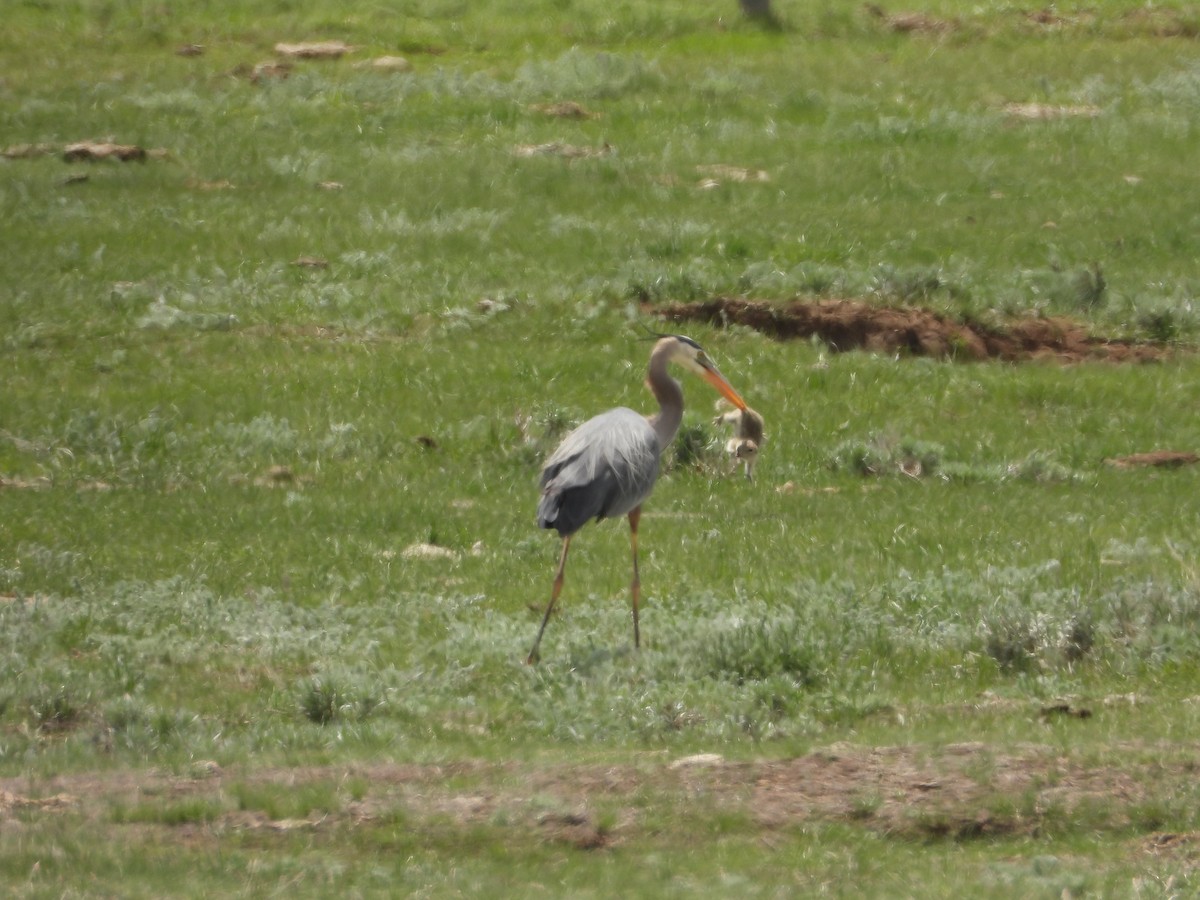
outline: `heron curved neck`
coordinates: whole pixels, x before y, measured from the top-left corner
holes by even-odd
[[[658,341],[651,354],[648,371],[647,384],[659,404],[660,410],[647,418],[658,437],[660,450],[665,449],[674,439],[682,422],[683,410],[683,395],[681,385],[669,374],[667,369],[671,354],[672,342],[668,339]]]

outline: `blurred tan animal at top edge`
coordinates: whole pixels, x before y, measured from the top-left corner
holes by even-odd
[[[744,467],[745,478],[753,481],[753,470],[765,441],[763,417],[756,411],[748,407],[743,410],[734,409],[720,414],[712,421],[714,425],[734,425],[734,436],[727,441],[726,450],[730,457],[730,472],[736,469],[740,462]]]

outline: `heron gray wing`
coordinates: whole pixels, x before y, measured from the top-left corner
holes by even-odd
[[[590,419],[568,435],[546,462],[541,475],[542,493],[538,509],[538,522],[541,527],[554,528],[564,535],[573,534],[590,519],[622,516],[642,503],[651,492],[658,475],[660,447],[655,431],[643,416],[628,408],[616,408]]]

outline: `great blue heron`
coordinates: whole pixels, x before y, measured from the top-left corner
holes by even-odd
[[[536,518],[540,527],[557,530],[563,542],[550,600],[526,663],[535,664],[543,634],[562,588],[570,540],[589,520],[628,516],[633,566],[631,593],[635,649],[640,643],[638,612],[640,588],[637,537],[642,503],[650,496],[658,476],[660,454],[673,441],[683,418],[683,395],[681,386],[668,372],[668,364],[674,362],[707,380],[738,409],[746,409],[746,404],[696,342],[680,335],[659,335],[650,355],[646,384],[659,403],[659,412],[646,417],[624,406],[599,414],[572,431],[546,461],[540,477],[541,494]]]
[[[745,477],[749,480],[753,480],[753,470],[765,441],[763,417],[756,411],[747,407],[743,409],[737,409],[717,416],[714,420],[714,425],[729,424],[735,425],[735,436],[726,442],[726,450],[731,458],[732,470],[740,462],[744,464]]]

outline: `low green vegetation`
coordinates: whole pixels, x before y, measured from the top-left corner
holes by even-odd
[[[1197,801],[1192,752],[1200,732],[1200,467],[1113,464],[1134,453],[1200,451],[1195,170],[1200,14],[1189,4],[1021,9],[946,1],[917,9],[776,3],[776,24],[744,20],[735,2],[654,3],[160,4],[15,2],[0,34],[0,666],[0,879],[16,896],[511,895],[1178,896],[1196,892]],[[772,339],[745,326],[686,325],[767,424],[754,482],[731,472],[713,393],[687,378],[688,413],[641,525],[642,650],[633,652],[625,523],[590,524],[573,544],[563,597],[534,668],[522,665],[550,590],[559,541],[533,525],[539,464],[573,425],[612,405],[648,410],[645,327],[668,332],[664,305],[721,296],[916,306],[998,330],[1030,317],[1082,321],[1094,337],[1154,346],[1154,363],[967,362]],[[139,146],[146,159],[64,162],[65,146],[85,140]],[[276,44],[335,40],[350,46],[339,59],[285,59]]]

